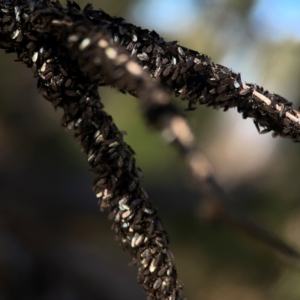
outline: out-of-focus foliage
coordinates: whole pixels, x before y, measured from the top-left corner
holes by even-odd
[[[129,257],[123,254],[113,239],[106,216],[98,212],[97,202],[91,191],[92,175],[88,171],[87,164],[71,134],[63,131],[59,125],[60,111],[55,113],[50,105],[37,93],[36,84],[29,71],[21,65],[14,63],[14,56],[0,53],[0,88],[1,92],[0,119],[0,299],[142,299],[143,294],[136,282],[135,268],[127,268]],[[138,163],[144,171],[146,189],[159,210],[171,238],[171,248],[175,255],[180,277],[185,284],[185,293],[191,299],[259,300],[264,299],[287,300],[300,299],[300,273],[296,264],[291,264],[268,248],[256,242],[227,226],[203,222],[200,218],[201,199],[198,199],[190,179],[176,153],[165,145],[160,136],[147,128],[142,120],[137,100],[106,88],[99,91],[107,109],[111,113],[120,129],[129,132],[126,141],[136,150]],[[234,200],[234,205],[280,235],[300,249],[300,220],[299,199],[300,189],[297,178],[300,162],[299,145],[281,139],[272,139],[271,134],[259,136],[251,120],[243,120],[236,111],[222,112],[199,106],[197,111],[187,113],[203,150],[213,163],[219,178]],[[171,7],[162,14],[147,15],[147,5],[156,5],[157,1],[103,1],[92,3],[113,15],[122,16],[143,27],[148,27],[148,20],[152,20],[153,29],[159,31],[167,40],[178,39],[181,44],[207,54],[215,61],[242,73],[242,80],[256,83],[281,95],[299,105],[300,40],[281,37],[275,41],[261,35],[253,14],[260,1],[241,1],[235,0],[217,1],[172,1],[173,5],[182,5],[181,15],[171,15],[177,21],[177,28],[161,28],[160,22],[164,22],[175,8]],[[179,30],[182,22],[193,20],[183,32]],[[183,10],[189,2],[193,11]],[[264,20],[260,18],[260,26],[264,26]],[[184,109],[184,104],[175,99]]]

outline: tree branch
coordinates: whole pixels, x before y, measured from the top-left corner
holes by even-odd
[[[292,107],[292,103],[277,94],[270,93],[263,88],[251,83],[243,83],[241,75],[224,66],[215,63],[206,55],[179,45],[176,41],[167,42],[155,32],[124,22],[124,19],[110,16],[102,10],[94,10],[89,5],[84,12],[85,16],[95,25],[106,30],[112,36],[114,41],[125,47],[132,57],[136,57],[144,70],[161,83],[170,91],[183,100],[188,101],[188,110],[194,110],[197,103],[210,106],[216,109],[221,108],[225,111],[235,106],[239,112],[243,114],[243,118],[252,117],[259,126],[263,127],[263,133],[273,130],[273,137],[277,135],[291,139],[296,142],[300,142],[300,113]]]
[[[226,209],[227,197],[213,176],[212,167],[195,144],[194,137],[185,119],[179,111],[170,101],[169,95],[159,85],[143,72],[144,69],[176,95],[189,101],[189,109],[193,109],[196,102],[226,108],[237,106],[245,117],[253,116],[258,124],[278,134],[297,140],[299,127],[298,112],[292,109],[285,99],[275,94],[270,94],[255,86],[243,84],[239,75],[222,66],[212,63],[207,56],[179,46],[175,42],[167,43],[156,34],[125,23],[123,19],[112,18],[102,11],[95,11],[88,5],[82,13],[77,4],[69,1],[67,10],[57,2],[28,2],[17,0],[12,3],[8,0],[6,2],[0,1],[2,25],[0,35],[0,46],[8,52],[17,52],[19,60],[31,67],[37,77],[40,90],[46,92],[45,96],[54,106],[63,108],[64,113],[62,125],[75,131],[75,137],[79,141],[91,168],[98,176],[95,181],[94,188],[101,210],[108,209],[113,220],[113,228],[123,248],[133,256],[133,261],[139,265],[138,281],[142,283],[149,299],[182,299],[182,285],[177,279],[177,273],[171,252],[168,248],[168,237],[152,205],[140,184],[142,173],[136,166],[132,149],[123,141],[123,137],[110,117],[103,110],[97,90],[98,85],[114,85],[120,89],[128,91],[141,99],[145,115],[150,123],[160,128],[181,152],[196,182],[204,183],[206,194],[218,201],[220,207],[224,208],[222,216],[251,234],[255,234],[256,226],[246,220],[240,221]],[[257,236],[289,255],[298,256],[298,253],[275,237],[265,232]],[[132,56],[138,59],[143,69],[132,59],[119,44],[125,46]]]
[[[23,15],[29,13],[30,23],[20,17],[9,29],[5,28],[0,33],[1,45],[11,52],[17,52],[18,58],[32,68],[38,79],[39,90],[46,92],[45,97],[55,107],[61,107],[64,111],[62,126],[75,130],[75,136],[87,157],[90,167],[98,176],[95,181],[94,188],[101,210],[109,210],[113,223],[112,227],[123,249],[129,252],[138,266],[138,280],[142,285],[149,299],[182,299],[182,285],[177,279],[177,273],[172,253],[168,248],[168,238],[156,211],[140,183],[142,176],[141,170],[136,166],[133,150],[124,141],[122,135],[110,117],[104,111],[98,95],[99,74],[103,74],[102,79],[109,84],[117,84],[120,88],[131,85],[145,102],[149,100],[163,103],[170,97],[143,72],[141,68],[120,48],[109,44],[107,37],[100,32],[95,32],[91,26],[76,14],[78,10],[71,6],[67,9],[61,9],[58,3],[38,2],[39,10],[30,14],[30,7],[24,1],[16,1],[17,9],[11,5],[5,6],[0,2],[2,20],[14,17],[14,10]],[[93,55],[88,54],[92,47]],[[21,35],[22,39],[16,40]]]

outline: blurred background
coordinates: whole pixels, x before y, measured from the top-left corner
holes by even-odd
[[[142,289],[136,282],[136,267],[127,267],[130,260],[128,253],[123,253],[114,238],[107,215],[99,212],[96,199],[91,188],[94,177],[70,132],[65,132],[59,125],[61,112],[57,111],[37,93],[36,84],[31,72],[22,65],[14,62],[15,55],[0,53],[0,196],[0,299],[56,299],[61,300],[102,299],[145,299]],[[107,109],[120,129],[129,132],[125,139],[137,153],[136,158],[145,175],[144,186],[158,210],[171,239],[171,249],[174,253],[180,278],[185,286],[185,294],[189,299],[226,300],[300,299],[300,264],[285,258],[266,246],[242,234],[232,227],[201,221],[200,199],[183,164],[175,151],[166,145],[160,135],[145,127],[136,99],[121,94],[109,88],[101,88],[100,93]],[[158,32],[167,40],[178,40],[180,44],[207,54],[216,62],[242,73],[242,80],[259,84],[293,102],[297,109],[300,103],[300,2],[291,0],[280,1],[262,0],[125,0],[93,0],[94,7],[103,9],[110,14],[125,17],[127,21]],[[243,120],[234,108],[226,113],[201,106],[195,111],[186,114],[204,152],[214,165],[218,179],[234,200],[232,204],[245,214],[270,229],[300,251],[300,187],[297,176],[300,164],[299,146],[281,138],[273,139],[271,133],[259,136],[251,119]],[[174,99],[181,107],[185,105]],[[83,6],[85,1],[78,1]]]

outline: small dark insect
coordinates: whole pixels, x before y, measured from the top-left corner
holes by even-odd
[[[178,47],[178,53],[182,56],[184,56],[184,52],[182,48],[180,47]]]
[[[263,130],[261,130],[258,122],[255,118],[253,121],[257,130],[259,134],[263,134],[267,133],[271,131],[271,129],[267,128]]]
[[[135,57],[137,52],[137,51],[136,47],[134,47],[131,53],[131,57]]]
[[[151,44],[147,47],[146,52],[147,53],[151,53],[153,48],[153,44]]]
[[[157,289],[161,287],[162,282],[161,278],[158,278],[153,285],[153,289]]]
[[[138,38],[136,34],[134,33],[132,33],[132,40],[133,42],[137,42],[138,40]]]
[[[157,55],[156,60],[156,65],[157,67],[161,67],[162,63],[161,60],[161,56],[159,55]]]
[[[198,63],[194,66],[194,70],[197,72],[201,71],[205,69],[207,65],[203,63],[200,62]]]
[[[165,52],[160,46],[156,46],[156,48],[157,52],[163,55],[165,54]]]
[[[281,109],[279,113],[279,118],[281,119],[283,117],[285,113],[287,108],[285,107],[287,106],[281,105]]]
[[[137,54],[137,58],[141,60],[145,60],[145,61],[149,60],[149,56],[145,53],[140,53],[142,54]]]
[[[35,62],[37,61],[38,57],[38,52],[35,52],[32,57],[32,61]]]
[[[165,77],[169,75],[172,69],[172,65],[168,65],[170,66],[166,66],[168,67],[164,70],[163,75]]]
[[[168,63],[169,62],[168,58],[164,58],[162,61],[163,66],[164,65]]]
[[[187,59],[186,64],[187,68],[189,68],[194,65],[194,59],[191,57]]]
[[[124,28],[120,25],[118,28],[120,34],[123,35],[125,34],[125,32]]]
[[[72,82],[72,80],[70,78],[66,80],[68,81],[65,82],[65,87],[67,87],[67,88],[71,86]]]
[[[179,69],[177,67],[173,74],[171,79],[172,81],[176,80],[177,77],[179,73]]]
[[[134,47],[134,43],[132,42],[130,42],[126,48],[129,52],[132,51],[133,47]]]
[[[179,72],[181,74],[183,74],[187,72],[188,68],[186,67],[184,67],[180,69]]]
[[[225,95],[220,94],[222,95],[217,96],[216,101],[226,101],[232,98],[233,97],[235,96],[233,95],[228,94],[230,95],[223,94]]]
[[[154,77],[157,78],[159,76],[160,76],[162,69],[161,65],[160,67],[157,68],[154,73]]]

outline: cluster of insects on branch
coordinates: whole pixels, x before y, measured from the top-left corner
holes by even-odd
[[[170,93],[188,102],[187,110],[194,110],[198,104],[226,110],[235,106],[244,118],[250,117],[254,119],[258,130],[263,133],[273,130],[273,134],[290,138],[295,141],[300,140],[300,124],[299,113],[291,107],[291,103],[279,95],[270,93],[255,85],[242,82],[241,75],[220,64],[215,64],[208,56],[178,45],[175,41],[167,42],[154,31],[150,31],[125,22],[124,19],[110,16],[102,10],[95,10],[88,4],[83,10],[73,1],[69,0],[65,8],[57,1],[0,0],[0,47],[9,53],[16,53],[19,61],[31,68],[38,81],[38,88],[52,105],[63,110],[62,126],[74,131],[75,138],[79,143],[92,171],[97,175],[93,187],[101,210],[108,210],[114,232],[122,248],[131,254],[134,262],[138,267],[138,282],[141,283],[149,299],[160,299],[177,300],[182,299],[182,285],[178,278],[173,256],[168,245],[168,237],[156,210],[142,186],[142,173],[136,162],[132,148],[124,140],[123,135],[114,123],[113,118],[106,113],[100,99],[98,87],[111,85],[123,92],[131,94],[139,98],[144,116],[150,125],[166,133],[170,142],[179,151],[195,181],[202,187],[203,192],[217,204],[219,216],[229,219],[232,223],[285,253],[298,258],[298,253],[279,239],[245,219],[239,220],[227,206],[228,198],[214,177],[210,164],[196,144],[194,136],[183,114],[170,100]]]

